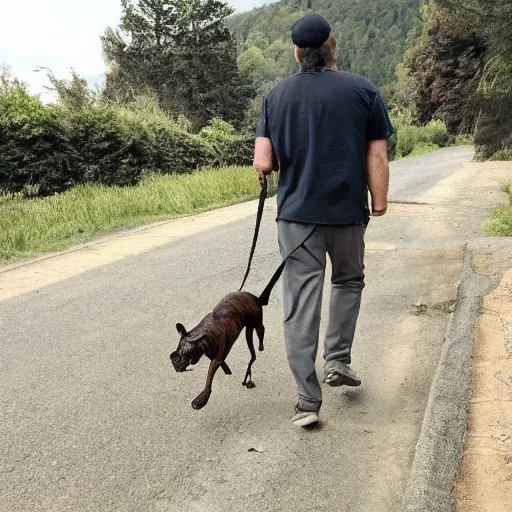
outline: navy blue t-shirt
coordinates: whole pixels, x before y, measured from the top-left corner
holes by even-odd
[[[358,224],[368,219],[368,192],[366,174],[366,153],[368,140],[386,139],[392,135],[393,129],[388,114],[377,89],[369,80],[354,74],[325,70],[321,72],[301,72],[291,76],[281,82],[263,99],[261,114],[257,130],[257,137],[267,137],[271,139],[280,167],[280,176],[278,188],[278,220],[327,225]]]

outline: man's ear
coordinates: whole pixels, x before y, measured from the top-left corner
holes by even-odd
[[[183,336],[187,335],[187,331],[183,325],[181,323],[177,323],[176,326],[176,328],[178,332],[181,336]]]
[[[294,46],[294,54],[296,62],[300,65],[299,66],[301,65],[301,61],[300,50],[297,46]]]

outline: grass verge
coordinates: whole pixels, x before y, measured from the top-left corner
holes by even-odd
[[[111,187],[89,184],[76,187],[64,193],[41,199],[23,199],[14,195],[0,195],[0,263],[8,263],[63,249],[72,245],[90,240],[95,237],[124,228],[129,228],[160,220],[173,218],[233,204],[256,198],[259,192],[258,180],[253,169],[249,167],[228,167],[219,169],[205,169],[188,175],[163,175],[149,174],[135,187]]]
[[[415,145],[413,149],[405,158],[413,156],[417,156],[425,154],[441,149],[441,147],[435,144],[430,143],[420,142]]]
[[[485,226],[486,234],[497,236],[512,236],[512,181],[504,187],[505,192],[509,195],[510,205],[498,208],[492,213]]]

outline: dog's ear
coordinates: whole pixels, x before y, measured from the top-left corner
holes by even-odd
[[[183,325],[181,323],[177,323],[176,326],[176,328],[178,332],[181,336],[183,336],[187,335],[187,331]]]

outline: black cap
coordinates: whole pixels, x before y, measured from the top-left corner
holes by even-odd
[[[318,48],[327,41],[331,32],[331,28],[328,22],[321,16],[317,14],[312,15],[307,15],[296,22],[292,27],[292,40],[294,44],[300,48],[304,48],[309,47],[314,48]]]

